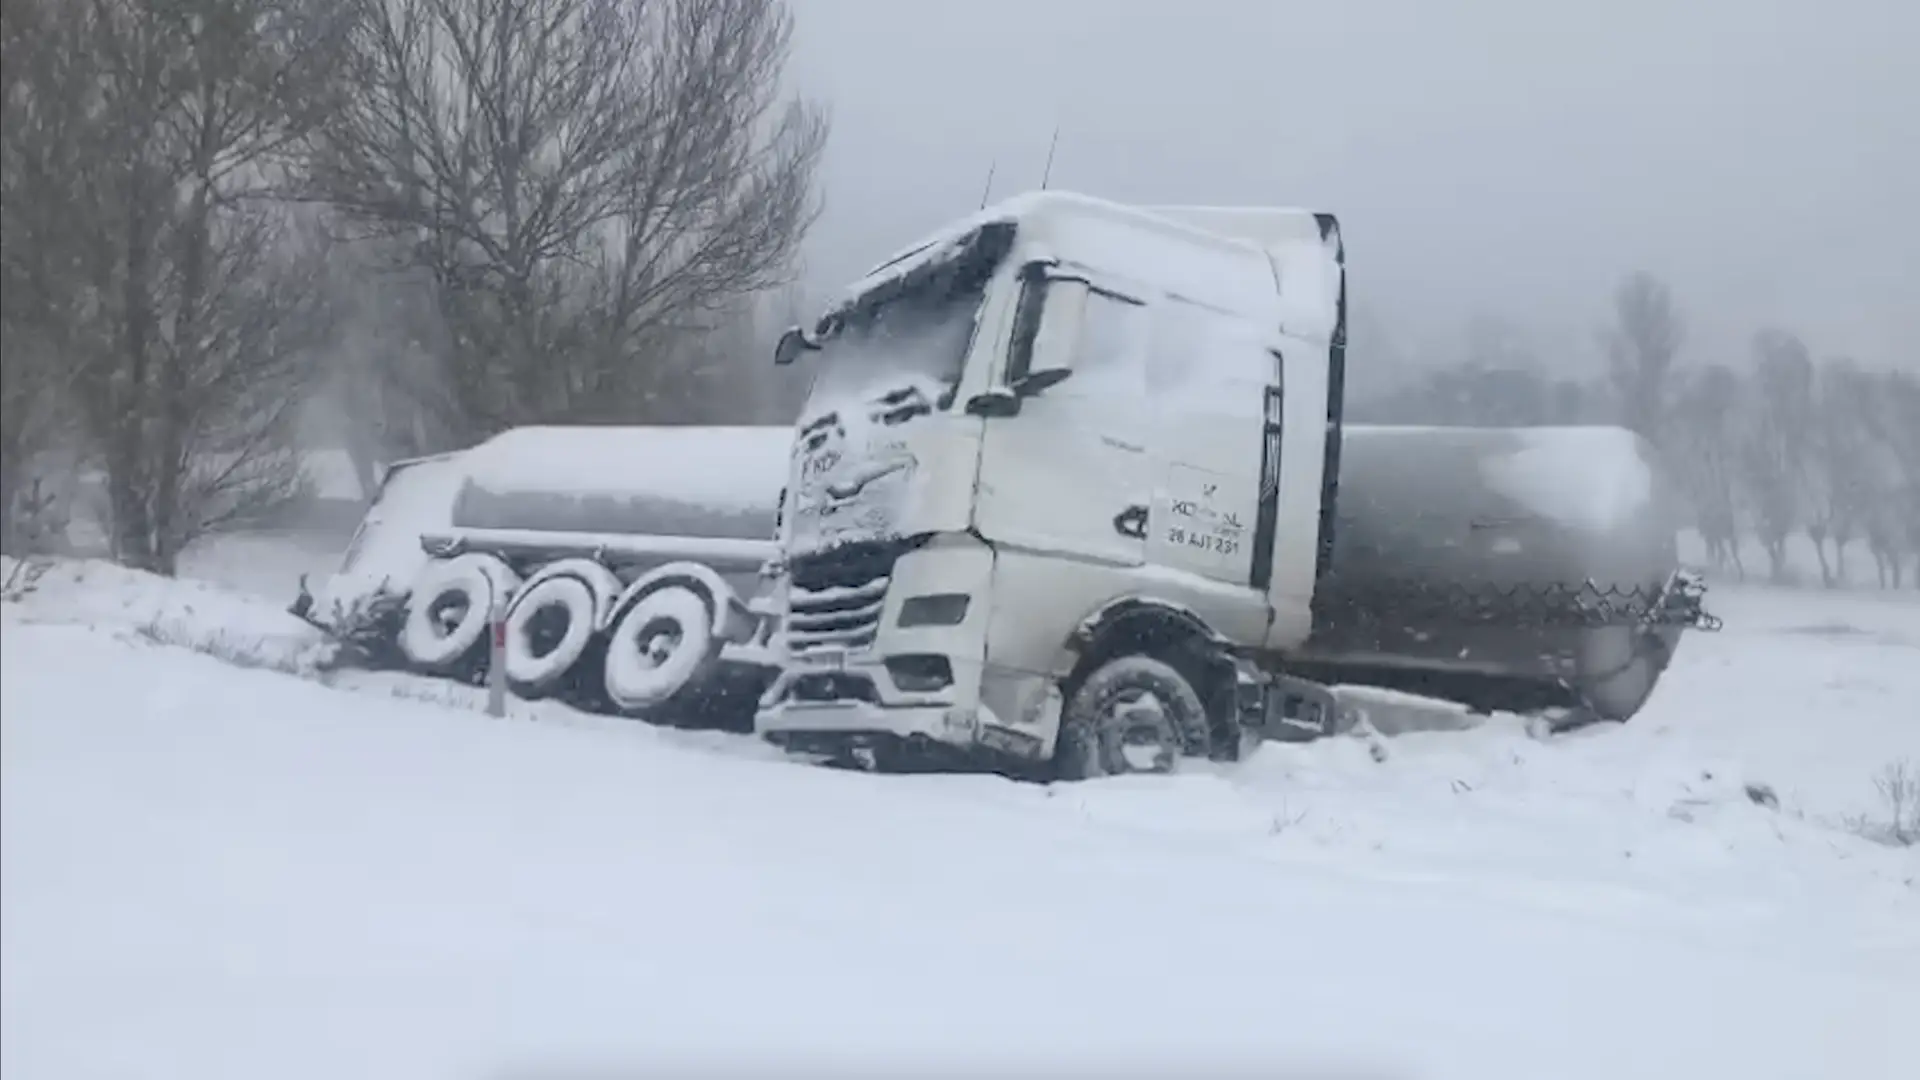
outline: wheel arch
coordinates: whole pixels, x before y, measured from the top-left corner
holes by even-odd
[[[497,603],[502,614],[509,607],[523,584],[521,579],[510,563],[496,555],[487,552],[465,551],[446,556],[432,558],[419,569],[409,587],[409,597],[434,576],[446,573],[449,566],[469,565],[475,568],[487,581],[495,596],[487,598]]]
[[[717,572],[705,564],[684,560],[663,564],[644,573],[626,586],[607,610],[601,629],[611,628],[633,604],[660,589],[675,585],[689,588],[702,596],[708,604],[716,637],[729,641],[751,627],[751,614],[732,586]]]
[[[1087,675],[1109,661],[1124,655],[1139,654],[1159,658],[1179,670],[1197,690],[1217,726],[1232,720],[1236,673],[1231,644],[1190,607],[1157,598],[1130,596],[1107,602],[1080,622],[1067,641],[1057,671],[1061,672],[1062,693],[1068,700]]]
[[[590,558],[569,557],[544,565],[523,580],[508,606],[508,615],[518,605],[520,598],[528,594],[537,585],[556,578],[573,578],[579,580],[588,587],[594,598],[594,628],[597,632],[609,625],[611,616],[624,592],[624,587],[615,573],[608,567]]]

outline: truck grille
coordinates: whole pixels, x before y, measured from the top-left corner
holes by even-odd
[[[799,659],[824,650],[859,651],[870,647],[877,637],[894,561],[900,552],[894,545],[855,544],[792,561],[788,568],[790,585],[785,629],[788,652]]]

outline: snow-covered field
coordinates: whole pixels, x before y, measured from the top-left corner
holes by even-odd
[[[162,583],[93,563],[59,566],[0,623],[0,1071],[11,1080],[81,1077],[279,1078],[639,1075],[1294,1075],[1471,1080],[1890,1078],[1920,1071],[1920,852],[1861,840],[1848,821],[1883,812],[1873,777],[1892,760],[1920,760],[1920,600],[1907,596],[1715,590],[1724,633],[1692,636],[1649,709],[1631,725],[1541,743],[1514,721],[1392,738],[1380,763],[1352,740],[1265,749],[1239,767],[1048,788],[977,777],[879,777],[792,765],[746,738],[680,733],[530,704],[495,722],[460,688],[392,676],[316,681],[312,631],[281,613],[290,585],[266,549],[243,567],[273,594],[266,601],[196,582]],[[1778,810],[1755,804],[1750,785],[1777,793]]]

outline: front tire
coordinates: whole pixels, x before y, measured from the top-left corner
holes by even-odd
[[[711,670],[721,645],[715,636],[713,614],[706,597],[684,585],[667,585],[643,596],[624,611],[608,639],[604,665],[604,686],[609,701],[623,713],[657,718],[663,715]]]
[[[1148,656],[1136,655],[1112,659],[1090,673],[1073,693],[1063,712],[1055,757],[1056,775],[1064,781],[1116,775],[1172,773],[1181,757],[1206,757],[1211,742],[1209,718],[1202,699],[1190,681],[1169,663]]]

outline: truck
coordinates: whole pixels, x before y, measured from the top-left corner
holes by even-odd
[[[957,221],[874,268],[816,321],[782,335],[773,361],[813,366],[812,386],[796,424],[772,573],[772,678],[756,706],[755,731],[798,754],[874,767],[919,762],[1066,778],[1172,770],[1185,758],[1237,759],[1254,740],[1319,738],[1355,721],[1339,689],[1354,684],[1554,717],[1559,726],[1630,718],[1646,701],[1686,627],[1708,625],[1699,583],[1678,566],[1674,494],[1643,440],[1622,429],[1369,428],[1344,423],[1347,293],[1345,242],[1334,214],[1294,209],[1127,206],[1063,191],[1023,194]]]
[[[794,427],[541,427],[513,429],[468,450],[394,465],[333,578],[295,607],[342,639],[359,662],[472,681],[488,674],[487,625],[504,629],[502,676],[519,697],[559,697],[586,709],[748,730],[801,756],[871,767],[919,762],[1060,778],[1170,769],[1187,756],[1233,760],[1255,739],[1312,739],[1363,722],[1355,687],[1546,717],[1555,727],[1630,719],[1648,699],[1687,627],[1711,627],[1699,582],[1678,567],[1674,494],[1643,441],[1621,428],[1476,429],[1360,426],[1344,421],[1346,250],[1333,215],[1290,209],[1133,208],[1059,191],[1024,195],[957,222],[874,269],[811,327],[783,334],[773,360],[812,367],[810,394]]]
[[[706,426],[535,426],[511,429],[464,451],[398,462],[385,470],[372,505],[348,543],[339,570],[312,592],[304,584],[293,610],[349,645],[351,662],[476,683],[490,672],[489,626],[503,630],[503,675],[516,697],[556,698],[587,709],[675,721],[751,725],[752,703],[773,670],[766,660],[762,572],[773,561],[780,488],[792,440],[790,428]]]

